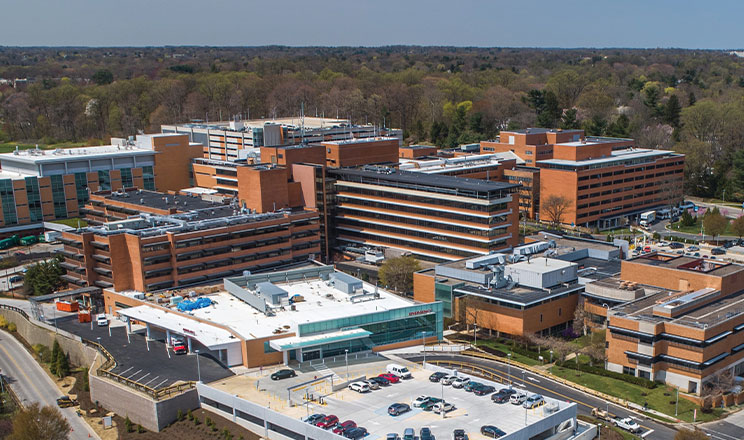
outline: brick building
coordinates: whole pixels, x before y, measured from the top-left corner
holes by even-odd
[[[81,286],[112,287],[117,290],[130,290],[149,291],[194,284],[251,270],[302,261],[320,252],[317,213],[309,211],[292,211],[252,214],[236,205],[225,205],[189,196],[176,195],[137,190],[95,195],[86,209],[93,224],[108,221],[101,226],[93,226],[63,233],[61,238],[65,260],[61,265],[67,270],[66,281]],[[126,219],[116,220],[125,215]]]
[[[79,216],[91,192],[136,187],[150,190],[175,191],[190,186],[190,163],[192,158],[201,156],[201,145],[188,143],[188,137],[181,135],[138,135],[135,140],[113,139],[110,146],[87,147],[53,150],[24,150],[0,155],[0,202],[2,206],[0,225],[6,231],[27,227],[39,227],[41,222]]]
[[[699,393],[713,375],[731,369],[736,376],[744,373],[744,308],[740,307],[744,299],[744,267],[720,261],[659,253],[652,253],[622,262],[620,279],[634,288],[647,284],[653,284],[656,292],[609,309],[609,330],[607,336],[607,366],[610,370],[661,381],[691,393]]]

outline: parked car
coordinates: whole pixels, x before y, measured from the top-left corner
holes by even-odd
[[[481,427],[481,434],[487,437],[495,438],[499,438],[505,435],[506,435],[506,433],[497,427],[492,425],[485,425]]]
[[[723,243],[722,246],[723,248],[728,249],[736,245],[736,240],[731,240]]]
[[[357,426],[355,422],[351,420],[347,420],[343,422],[336,425],[333,430],[333,433],[338,434],[342,434],[347,430],[353,428]]]
[[[98,314],[96,317],[96,322],[99,327],[108,325],[108,320],[106,314],[101,313],[103,314]]]
[[[339,421],[338,417],[334,415],[328,415],[326,416],[316,423],[316,426],[325,429],[329,429],[334,427]]]
[[[672,249],[679,249],[684,248],[684,244],[677,242],[671,242],[668,246]]]
[[[692,245],[686,248],[688,249],[686,250],[694,252],[695,251],[699,251],[700,249],[699,247],[695,245]]]
[[[178,342],[173,346],[173,350],[176,355],[186,354],[188,351],[187,346],[186,344],[182,342]]]
[[[367,384],[370,390],[377,390],[380,388],[379,384],[375,381],[367,380],[362,381],[362,382]]]
[[[431,411],[432,409],[437,403],[442,402],[442,399],[438,398],[431,397],[428,401],[423,404],[422,404],[420,408],[425,411]]]
[[[640,425],[631,418],[627,417],[628,418],[615,418],[612,422],[615,426],[633,433],[637,433],[641,431]]]
[[[442,379],[447,376],[447,373],[443,372],[436,372],[431,375],[430,374],[429,381],[432,382],[438,382]]]
[[[468,440],[468,436],[467,435],[463,429],[455,429],[453,432],[453,440]]]
[[[444,385],[451,385],[458,377],[453,375],[449,375],[443,378],[442,378],[440,382]]]
[[[711,254],[714,255],[722,255],[726,254],[726,249],[724,248],[718,247],[720,248],[715,248],[711,249]]]
[[[469,380],[471,379],[464,377],[459,377],[452,382],[452,387],[455,388],[462,388],[471,381]]]
[[[366,383],[361,381],[357,381],[350,384],[348,387],[350,390],[355,391],[359,393],[363,393],[371,391],[370,390],[370,386]]]
[[[397,416],[401,414],[405,413],[411,410],[410,406],[408,404],[402,403],[395,403],[391,405],[390,405],[388,409],[388,414],[392,416]]]
[[[473,391],[473,389],[483,384],[474,381],[470,381],[464,386],[464,390],[467,392],[469,392]]]
[[[417,397],[413,402],[413,407],[420,407],[431,399],[429,398],[431,397],[422,395],[422,396]]]
[[[523,404],[524,409],[525,408],[531,409],[540,405],[544,404],[544,397],[538,394],[533,394],[527,398]]]
[[[386,436],[386,440],[401,440],[397,433],[388,433]]]
[[[407,367],[396,364],[388,364],[386,368],[387,374],[391,374],[404,379],[408,379],[412,377],[411,373]]]
[[[9,277],[9,279],[8,279],[10,283],[14,283],[23,282],[24,279],[23,276],[17,275],[16,275]]]
[[[430,428],[426,427],[422,427],[420,430],[419,437],[420,440],[433,440],[433,437]]]
[[[495,387],[488,385],[483,385],[479,387],[478,387],[473,390],[474,395],[482,396],[487,395],[494,392],[495,391]]]
[[[456,409],[456,408],[453,404],[445,402],[439,402],[432,407],[432,411],[436,414],[441,414],[442,412],[447,413]]]
[[[389,383],[394,384],[399,382],[401,380],[396,376],[392,374],[384,373],[378,376],[388,381]]]
[[[315,413],[302,420],[305,422],[314,425],[325,417],[325,414],[317,413]]]
[[[271,374],[270,378],[273,380],[280,380],[297,376],[296,372],[290,369],[283,369],[275,372]]]
[[[377,377],[373,377],[369,379],[368,378],[368,382],[372,382],[376,383],[380,386],[388,386],[390,385],[390,381],[382,377],[378,376]]]
[[[71,407],[79,405],[79,401],[71,399],[69,396],[63,396],[55,400],[57,404],[60,408],[64,408]]]
[[[354,427],[344,432],[343,436],[346,438],[354,440],[361,438],[362,438],[368,435],[366,428],[360,427]]]
[[[403,440],[415,440],[415,432],[413,428],[406,428],[404,431]]]
[[[524,393],[520,392],[517,392],[510,397],[510,403],[516,405],[520,405],[524,403],[527,397]]]
[[[509,402],[510,398],[511,395],[515,393],[516,392],[512,389],[513,390],[506,389],[502,389],[495,393],[491,396],[491,400],[496,403],[504,403]]]

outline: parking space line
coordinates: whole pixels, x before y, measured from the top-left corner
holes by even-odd
[[[142,380],[146,377],[150,375],[149,371],[148,373],[147,373],[138,379],[134,380],[137,382],[140,382]]]
[[[164,380],[157,385],[151,388],[157,389],[160,388],[163,384],[169,381],[169,379],[166,379]]]
[[[155,376],[155,377],[151,379],[147,382],[142,385],[148,386],[151,382],[152,382],[159,378],[159,376]]]
[[[125,370],[120,372],[116,374],[123,375],[129,371],[133,369],[133,367],[129,367],[129,368]]]
[[[127,377],[127,379],[130,379],[141,372],[142,370],[140,369],[138,370]]]

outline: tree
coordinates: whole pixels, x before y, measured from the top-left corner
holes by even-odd
[[[586,336],[588,332],[588,327],[586,323],[587,315],[585,311],[583,301],[580,301],[577,306],[574,313],[573,328],[576,333],[580,333]]]
[[[50,362],[50,370],[53,374],[57,375],[57,364],[59,356],[62,351],[61,347],[58,341],[55,339],[53,346]]]
[[[48,261],[43,261],[29,267],[24,277],[24,289],[27,294],[35,296],[49,294],[62,287],[65,283],[60,277],[66,272],[59,264],[58,260],[55,258]]]
[[[677,96],[672,94],[664,107],[663,116],[663,120],[667,123],[676,128],[678,128],[680,123],[680,119],[681,113],[682,108],[680,104]]]
[[[590,338],[590,343],[581,351],[590,358],[590,365],[594,366],[594,363],[601,364],[607,359],[606,348],[606,330],[602,329],[593,331]]]
[[[58,409],[50,406],[41,407],[37,402],[20,409],[13,419],[13,433],[9,436],[9,440],[36,440],[40,439],[49,440],[65,440],[69,438],[70,426]]]
[[[99,70],[92,75],[91,80],[96,84],[100,86],[109,84],[113,82],[114,78],[112,71],[105,70]]]
[[[574,108],[569,108],[564,112],[562,118],[561,116],[560,128],[567,130],[572,129],[577,129],[581,126],[577,118],[577,110]]]
[[[681,215],[680,224],[685,227],[689,227],[695,225],[697,222],[697,218],[692,216],[686,209]]]
[[[571,203],[569,199],[562,195],[556,195],[554,194],[549,196],[544,200],[542,202],[542,209],[545,219],[554,227],[556,227],[562,223],[564,215],[569,208]]]
[[[617,119],[610,123],[606,130],[606,136],[625,138],[630,137],[630,123],[629,119],[625,114],[621,114]]]
[[[725,231],[727,227],[728,223],[728,219],[722,215],[720,213],[717,208],[715,208],[706,214],[703,219],[703,225],[705,233],[713,236],[717,242],[717,237]]]
[[[675,435],[674,440],[709,440],[708,435],[702,431],[695,429],[697,430],[680,429]]]
[[[742,215],[733,220],[731,224],[731,229],[734,234],[740,238],[744,235],[744,215]]]
[[[59,350],[57,358],[55,364],[56,375],[60,378],[66,377],[70,372],[70,367],[69,362],[68,355],[63,352],[65,351]]]
[[[413,287],[413,273],[420,270],[420,265],[417,259],[411,256],[403,256],[394,258],[386,259],[380,268],[379,273],[379,277],[382,284],[389,287],[398,292],[410,292]]]

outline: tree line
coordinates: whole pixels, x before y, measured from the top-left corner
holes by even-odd
[[[200,48],[196,47],[67,49],[51,48],[5,48],[0,50],[0,78],[31,78],[28,87],[0,87],[0,141],[29,141],[50,144],[61,141],[81,141],[92,145],[108,141],[108,137],[158,131],[162,123],[298,116],[303,106],[306,115],[347,118],[355,122],[402,128],[406,142],[432,144],[446,148],[496,137],[501,130],[531,127],[583,128],[590,135],[634,138],[641,147],[673,149],[688,155],[685,185],[686,194],[726,198],[744,201],[744,60],[720,51],[593,49],[579,50],[419,47],[398,46],[377,48]]]

